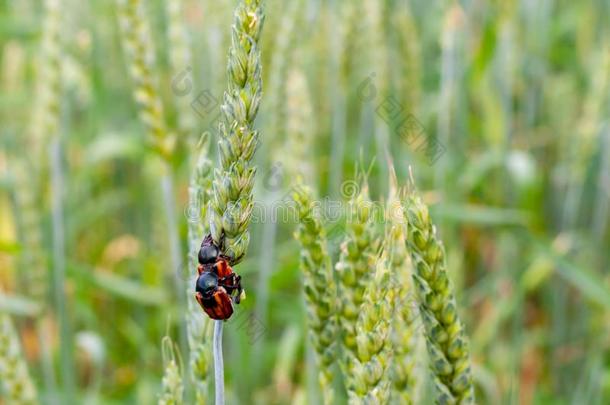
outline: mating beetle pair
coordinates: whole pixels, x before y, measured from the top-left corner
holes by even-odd
[[[215,244],[210,234],[203,239],[198,255],[198,259],[199,265],[197,269],[199,275],[195,287],[196,292],[195,297],[202,308],[210,318],[218,320],[224,320],[229,318],[233,313],[233,303],[239,304],[243,290],[241,286],[241,276],[235,274],[230,266],[228,257],[221,254],[220,250]]]

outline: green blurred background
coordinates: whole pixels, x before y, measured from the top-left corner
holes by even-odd
[[[370,167],[369,182],[374,199],[387,199],[390,156],[401,184],[407,180],[409,165],[447,248],[448,264],[470,340],[478,402],[496,404],[610,404],[610,119],[610,2],[606,0],[416,1],[376,0],[267,0],[262,42],[264,95],[257,123],[263,141],[255,157],[258,170],[255,199],[264,210],[285,198],[292,184],[291,165],[305,165],[319,196],[342,200],[344,181],[352,179],[358,166]],[[10,313],[17,324],[29,367],[45,403],[65,394],[80,403],[154,403],[160,391],[163,366],[160,341],[166,334],[179,344],[186,305],[173,286],[189,280],[195,269],[172,265],[160,159],[146,145],[123,52],[115,2],[63,0],[59,155],[49,151],[54,142],[29,136],[37,90],[45,12],[40,0],[0,1],[0,288],[0,310]],[[313,362],[309,351],[293,223],[254,220],[248,258],[239,267],[248,296],[225,329],[227,404],[318,403]],[[181,67],[171,66],[172,41],[168,34],[168,8],[176,3],[153,0],[144,2],[155,48],[155,71],[170,128],[180,132],[180,115],[191,121],[170,164],[181,256],[187,259],[188,184],[196,141],[205,130],[211,131],[212,161],[216,164],[215,119],[226,83],[225,72],[235,0],[182,0],[183,19],[193,60]],[[406,117],[415,125],[418,140],[400,131]],[[341,220],[327,225],[334,243],[341,238]],[[290,82],[305,77],[305,88],[295,100]],[[24,209],[19,203],[22,194],[33,194],[35,209]],[[35,333],[39,322],[47,333],[41,346]],[[30,246],[32,232],[41,234],[40,246]],[[304,137],[295,139],[295,119]],[[16,172],[27,166],[25,182]],[[55,222],[58,204],[64,218]]]

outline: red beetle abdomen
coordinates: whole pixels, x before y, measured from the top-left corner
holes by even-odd
[[[231,298],[222,287],[216,291],[210,299],[203,300],[202,306],[207,315],[211,318],[217,320],[225,320],[231,317],[233,313],[233,304]]]

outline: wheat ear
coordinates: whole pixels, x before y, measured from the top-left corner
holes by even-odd
[[[334,311],[336,288],[332,274],[332,264],[327,251],[327,240],[321,219],[316,215],[312,192],[308,186],[298,185],[293,191],[293,198],[296,203],[299,223],[295,235],[301,246],[300,265],[304,280],[304,290],[310,331],[309,335],[314,349],[317,355],[319,370],[319,381],[325,404],[332,404],[334,400],[334,392],[332,386],[333,377],[332,366],[336,358],[335,344],[336,330],[336,320]]]
[[[169,59],[172,77],[175,77],[188,68],[192,70],[192,60],[188,33],[184,23],[183,12],[183,0],[168,0],[166,3],[168,24]],[[189,99],[182,94],[173,98],[176,109],[177,119],[177,126],[181,135],[193,136],[193,130],[195,122]]]
[[[250,165],[259,141],[259,134],[254,128],[254,121],[259,108],[262,93],[261,62],[260,52],[258,48],[264,17],[260,0],[241,0],[235,11],[232,32],[232,43],[229,50],[228,73],[228,85],[221,108],[224,120],[219,125],[220,139],[218,143],[220,167],[214,171],[213,194],[209,206],[209,216],[210,232],[215,243],[229,259],[231,266],[239,263],[245,254],[249,243],[248,227],[253,207],[252,192],[256,169]],[[216,405],[224,404],[224,368],[222,356],[222,321],[215,321],[213,343]]]
[[[165,120],[163,106],[158,87],[157,80],[154,76],[154,59],[155,51],[142,0],[117,0],[120,25],[123,45],[127,59],[129,71],[135,87],[133,94],[135,100],[138,105],[140,118],[145,127],[150,145],[167,161],[171,158],[175,145],[175,137],[168,132]]]
[[[7,404],[22,405],[32,405],[38,403],[36,395],[35,387],[28,372],[26,363],[21,352],[18,335],[9,316],[5,314],[0,314],[0,386],[6,396]]]
[[[368,188],[366,184],[359,193],[353,197],[349,203],[345,238],[341,246],[340,258],[335,267],[338,281],[338,325],[342,350],[342,356],[340,364],[344,375],[349,382],[352,364],[357,355],[356,326],[361,305],[364,301],[364,293],[376,268],[378,242],[372,219],[372,204],[368,196]]]
[[[49,140],[57,136],[59,132],[59,125],[61,90],[61,80],[62,48],[60,30],[61,20],[61,9],[59,0],[45,0],[44,4],[45,12],[41,50],[40,70],[36,82],[36,90],[37,94],[30,131],[31,139],[31,146],[34,150],[34,156],[40,158],[42,154],[41,148],[47,146]]]
[[[281,161],[285,170],[285,178],[290,179],[301,178],[307,181],[312,181],[314,171],[311,163],[310,154],[315,148],[315,133],[313,115],[310,95],[307,86],[307,80],[304,74],[297,67],[289,72],[286,87],[286,109],[287,113],[286,126],[286,138],[283,147],[278,149],[276,160]]]
[[[250,164],[259,141],[259,135],[253,124],[260,105],[262,87],[260,53],[258,46],[264,18],[260,0],[245,0],[240,2],[235,12],[232,30],[232,44],[229,51],[228,76],[228,86],[221,109],[225,120],[220,125],[220,137],[219,144],[220,168],[214,172],[213,196],[210,206],[210,230],[214,241],[229,258],[233,265],[239,263],[245,254],[249,243],[248,227],[252,210],[252,190],[254,183],[255,168]]]
[[[207,215],[207,202],[210,198],[211,187],[212,163],[208,157],[209,137],[206,133],[201,143],[199,151],[191,176],[189,188],[189,204],[187,213],[188,227],[188,239],[189,253],[188,257],[189,269],[194,269],[198,267],[197,255],[203,236],[208,234],[208,228],[205,222]],[[192,298],[192,287],[195,281],[194,277],[187,287],[187,301],[188,311],[186,316],[188,340],[190,354],[189,358],[191,379],[195,387],[195,399],[197,404],[202,405],[206,403],[208,390],[207,382],[210,362],[210,341],[211,319],[201,316],[201,310]]]
[[[389,367],[391,363],[391,345],[389,340],[390,336],[393,307],[394,302],[392,298],[388,256],[385,251],[381,256],[377,257],[372,277],[364,295],[364,301],[360,309],[356,326],[357,334],[356,338],[357,350],[348,381],[349,404],[387,404],[390,394],[390,388]]]
[[[391,340],[393,356],[390,368],[391,386],[391,403],[405,405],[418,403],[419,383],[417,372],[417,357],[421,339],[421,324],[412,277],[413,271],[406,245],[406,221],[397,190],[397,183],[393,167],[390,164],[391,178],[390,196],[388,200],[387,218],[390,223],[389,233],[386,239],[386,247],[388,252],[391,281],[390,289],[395,304],[392,319],[392,327]]]
[[[412,259],[415,272],[413,279],[418,293],[419,307],[425,329],[427,346],[434,385],[437,393],[436,402],[440,404],[469,404],[474,402],[474,397],[468,344],[463,325],[458,316],[454,292],[446,270],[444,246],[437,236],[435,228],[431,221],[427,207],[414,191],[407,198],[404,204],[407,221],[407,246]]]
[[[27,148],[33,148],[32,160],[24,159],[15,161],[15,180],[17,192],[16,196],[21,215],[23,244],[32,249],[31,254],[22,255],[22,265],[30,270],[25,273],[27,278],[25,286],[32,297],[38,301],[44,300],[49,282],[46,272],[47,267],[42,247],[42,236],[40,231],[39,194],[40,185],[41,162],[45,162],[41,148],[48,146],[48,140],[57,138],[59,130],[61,87],[60,83],[62,58],[60,33],[61,15],[60,4],[58,0],[46,0],[44,4],[45,12],[41,50],[40,68],[36,81],[36,96],[28,137]]]
[[[42,372],[45,389],[50,396],[57,396],[56,375],[53,365],[51,349],[45,344],[50,332],[47,323],[43,320],[53,308],[46,303],[51,279],[48,274],[49,269],[41,229],[41,215],[40,204],[43,179],[41,175],[44,166],[48,161],[43,154],[43,149],[49,145],[49,139],[57,144],[59,137],[60,120],[62,59],[63,54],[60,28],[62,23],[62,8],[59,0],[44,0],[44,17],[38,74],[36,78],[36,95],[25,145],[31,160],[24,157],[15,161],[14,169],[16,213],[22,245],[27,247],[19,257],[19,267],[29,270],[22,272],[24,276],[24,291],[43,307],[43,311],[37,315],[35,327],[41,349],[41,360],[39,366]],[[62,355],[66,354],[69,349],[64,348]],[[70,381],[69,375],[64,381]],[[58,190],[53,189],[54,196]]]
[[[168,336],[165,336],[162,341],[162,349],[164,364],[164,375],[162,381],[162,393],[159,398],[158,403],[160,405],[178,405],[183,404],[183,395],[184,389],[181,376],[180,367],[176,354],[179,353],[172,341]]]

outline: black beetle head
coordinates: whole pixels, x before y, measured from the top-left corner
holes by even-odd
[[[218,287],[218,277],[215,273],[209,272],[203,272],[198,278],[196,284],[196,291],[200,293],[205,297],[210,297]]]
[[[219,248],[212,244],[207,244],[202,246],[198,254],[198,260],[200,264],[211,264],[215,263],[220,253]]]

